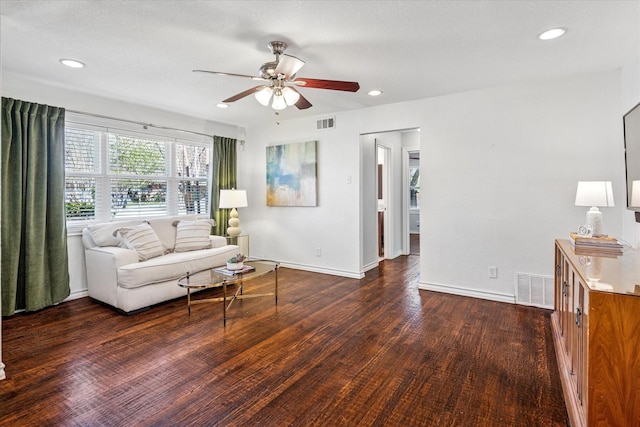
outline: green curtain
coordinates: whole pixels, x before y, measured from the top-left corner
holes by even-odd
[[[236,139],[216,136],[214,136],[214,143],[213,150],[214,162],[211,199],[212,203],[210,211],[212,217],[216,222],[214,234],[219,235],[225,235],[228,224],[230,209],[218,209],[220,190],[236,188],[237,170],[237,160]]]
[[[62,301],[70,294],[64,195],[65,189],[64,109],[2,97],[1,138],[2,144],[0,166],[2,195],[1,206],[1,287],[2,315],[11,315],[21,308],[31,312]]]

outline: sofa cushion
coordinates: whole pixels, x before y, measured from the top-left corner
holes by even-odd
[[[144,261],[164,254],[164,248],[160,240],[151,226],[146,222],[136,226],[119,228],[116,233],[120,235],[128,248],[136,250],[138,254],[140,261]]]
[[[185,252],[204,249],[211,248],[211,239],[209,238],[211,230],[212,224],[211,220],[200,220],[196,221],[180,221],[177,223],[176,238],[174,250],[176,252]]]
[[[193,273],[223,265],[226,259],[237,252],[237,246],[232,245],[221,248],[214,248],[180,253],[176,252],[168,254],[145,261],[122,266],[117,269],[118,275],[118,286],[125,288],[135,288],[146,285],[171,280],[175,280],[189,273]]]
[[[147,221],[154,230],[165,247],[169,252],[173,251],[175,246],[176,232],[176,228],[177,222],[183,220],[187,221],[204,220],[208,219],[205,216],[197,214],[189,214],[183,215],[166,217],[150,218]],[[215,226],[215,221],[212,220]]]

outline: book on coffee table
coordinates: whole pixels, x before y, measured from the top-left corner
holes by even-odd
[[[242,269],[236,270],[230,270],[225,267],[216,268],[214,271],[218,273],[230,276],[249,272],[255,270],[255,267],[249,265],[245,265]]]

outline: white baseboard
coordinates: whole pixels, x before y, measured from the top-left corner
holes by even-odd
[[[377,261],[375,261],[367,265],[363,266],[363,273],[366,273],[366,272],[375,268],[379,266],[379,262]],[[364,277],[364,274],[363,275],[362,277]]]
[[[0,380],[2,380],[6,379],[5,368],[4,370],[5,366],[1,361],[0,364]]]
[[[281,262],[279,266],[295,269],[313,272],[338,276],[357,279],[361,279],[364,277],[364,273],[350,272],[350,271],[331,269],[301,264]]]
[[[477,298],[494,301],[515,304],[515,295],[494,292],[482,290],[459,287],[447,285],[427,283],[425,282],[419,282],[418,289],[433,291],[457,295]]]
[[[63,302],[81,298],[89,296],[88,295],[88,289],[83,289],[79,290],[76,290],[71,292],[69,296],[63,300]]]

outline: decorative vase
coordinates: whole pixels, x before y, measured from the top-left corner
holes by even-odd
[[[233,263],[227,262],[227,269],[232,271],[239,270],[243,269],[243,262],[239,262]]]

